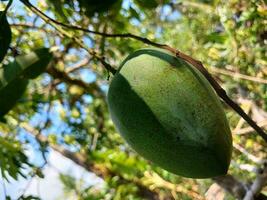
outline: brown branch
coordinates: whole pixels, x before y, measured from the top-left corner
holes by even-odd
[[[252,184],[249,188],[249,190],[247,191],[245,196],[243,200],[254,200],[258,195],[262,189],[266,184],[267,180],[267,162],[264,162],[263,167],[264,168],[259,170],[256,178]]]
[[[240,199],[247,200],[259,200],[266,199],[267,197],[259,192],[263,189],[262,188],[266,185],[267,179],[267,164],[265,161],[263,164],[263,169],[258,169],[258,173],[256,178],[251,185],[246,185],[239,181],[234,177],[231,175],[227,175],[213,178],[213,180],[225,190],[231,194],[236,198],[242,200]]]
[[[241,135],[249,133],[253,131],[254,129],[250,127],[245,127],[247,128],[243,128],[235,131],[235,129],[233,132],[234,134]],[[262,128],[267,127],[267,120],[261,122],[259,122],[258,125]]]
[[[259,163],[263,160],[259,158],[250,153],[244,148],[238,144],[234,142],[233,145],[233,147],[239,151],[249,159],[254,162],[257,163]]]
[[[180,193],[182,193],[186,194],[192,198],[192,199],[197,200],[205,200],[205,198],[200,195],[197,191],[192,188],[190,189],[186,188],[181,185],[177,185],[167,181],[160,176],[155,172],[148,172],[148,171],[144,173],[144,176],[149,179],[153,181],[154,184],[153,185],[154,188],[158,187],[161,188],[166,188],[173,191]]]
[[[111,66],[110,64],[105,61],[105,57],[102,56],[93,49],[92,48],[88,48],[83,44],[81,40],[74,36],[70,34],[57,25],[56,20],[53,19],[48,16],[33,5],[27,0],[20,0],[23,4],[27,6],[29,9],[40,17],[47,23],[48,23],[52,26],[59,32],[64,36],[69,38],[71,39],[82,48],[86,50],[91,56],[99,61],[100,61],[107,71],[111,72],[114,75],[116,73],[116,69]]]
[[[173,53],[178,57],[184,60],[189,63],[200,71],[210,83],[218,95],[233,109],[242,117],[247,121],[250,126],[254,128],[261,137],[267,142],[267,136],[265,132],[243,111],[241,107],[229,98],[225,91],[215,80],[204,67],[200,61],[196,60],[189,56],[167,45],[154,42],[146,38],[141,37],[134,35],[130,33],[120,34],[115,34],[103,33],[91,30],[77,26],[70,25],[59,22],[49,17],[36,8],[30,4],[28,0],[21,0],[24,4],[33,9],[44,16],[51,21],[56,24],[69,29],[79,30],[87,33],[91,33],[96,35],[100,35],[106,37],[112,37],[129,38],[137,40],[149,45],[165,49]],[[215,181],[233,195],[238,198],[243,198],[246,193],[246,189],[244,185],[233,177],[227,174],[226,176],[214,178]],[[86,163],[88,162],[79,154],[75,155],[71,152],[67,150],[54,145],[52,148],[59,152],[63,155],[71,159],[78,164],[86,168],[91,171],[95,170],[90,163]],[[116,70],[109,65],[102,57],[97,57],[96,52],[92,51],[89,51],[90,54],[98,58],[103,65],[110,71],[114,74],[116,73]],[[252,191],[253,195],[257,193],[261,188],[257,187]],[[256,179],[254,183],[258,185],[258,181],[263,179]],[[79,44],[75,37],[73,40]],[[253,183],[251,188],[255,188]],[[99,172],[95,171],[96,175]],[[41,135],[37,136],[41,138]],[[65,76],[63,73],[63,77]]]
[[[226,175],[224,176],[217,177],[212,179],[225,190],[231,194],[236,198],[238,199],[242,199],[245,195],[246,193],[246,189],[245,185],[241,182],[240,182],[232,176],[230,175]]]
[[[263,84],[267,84],[267,80],[262,78],[254,77],[243,74],[237,73],[239,72],[231,71],[227,70],[214,67],[211,67],[211,71],[212,73],[221,74],[227,76],[232,76],[230,77],[241,79],[250,81]]]
[[[91,59],[86,58],[82,60],[78,63],[74,65],[73,66],[66,69],[66,73],[70,73],[75,72],[75,71],[80,69],[84,67],[89,64],[90,60]]]
[[[12,27],[19,27],[32,29],[36,29],[44,31],[44,29],[39,27],[40,26],[37,26],[31,23],[15,23],[17,24],[14,23],[9,25]]]
[[[91,30],[77,26],[70,25],[59,22],[51,18],[35,7],[27,0],[20,0],[27,6],[32,10],[34,10],[48,19],[54,23],[63,27],[71,29],[78,30],[86,32],[107,37],[111,37],[130,38],[140,41],[146,44],[165,49],[173,53],[178,57],[184,60],[189,63],[200,71],[210,83],[218,95],[234,110],[243,118],[245,119],[250,126],[254,128],[259,135],[267,142],[267,134],[243,111],[241,107],[237,104],[229,97],[225,91],[216,81],[205,68],[201,62],[183,53],[176,49],[164,44],[160,44],[152,41],[146,38],[141,37],[130,33],[122,34],[115,34],[103,33]],[[101,57],[100,61],[105,67],[109,71],[114,75],[117,71],[113,68]],[[95,51],[91,54],[95,55]]]
[[[94,96],[99,97],[104,97],[104,94],[96,83],[92,83],[88,84],[82,81],[82,80],[71,78],[66,72],[62,71],[59,70],[53,67],[49,67],[47,70],[47,73],[51,75],[53,78],[58,79],[68,84],[71,84],[76,85],[82,88],[88,93]]]
[[[241,107],[237,104],[228,96],[226,92],[216,81],[204,67],[202,63],[200,61],[196,60],[189,56],[181,52],[170,47],[165,48],[167,49],[174,53],[175,51],[176,56],[181,58],[183,59],[195,67],[202,73],[212,86],[216,92],[218,96],[220,96],[224,101],[226,103],[234,110],[244,119],[245,119],[250,126],[253,127],[256,132],[267,142],[267,136],[263,129],[262,129],[245,113]]]
[[[79,26],[66,24],[58,21],[48,16],[40,10],[34,6],[27,0],[19,0],[31,9],[36,11],[47,18],[50,21],[58,25],[69,29],[82,31],[84,32],[93,34],[106,37],[110,37],[115,38],[115,37],[124,38],[129,38],[137,40],[150,45],[161,48],[167,45],[154,42],[146,38],[141,37],[130,33],[114,34],[107,33],[96,31],[95,31],[85,28]]]
[[[206,200],[224,200],[225,198],[225,194],[224,189],[217,184],[218,183],[213,183],[209,188],[205,194]]]

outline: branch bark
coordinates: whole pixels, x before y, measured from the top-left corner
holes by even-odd
[[[260,169],[256,178],[252,184],[249,188],[243,200],[253,200],[256,198],[254,197],[260,198],[262,197],[259,197],[259,194],[262,189],[266,184],[267,180],[267,161],[265,161],[263,165],[263,169]],[[267,197],[266,198],[267,200]]]
[[[246,193],[246,189],[245,185],[241,182],[237,180],[237,179],[230,175],[226,175],[224,176],[217,177],[212,179],[225,190],[231,194],[236,198],[238,199],[242,199],[245,195]]]
[[[51,75],[53,78],[58,79],[68,84],[71,84],[76,85],[82,88],[88,93],[96,97],[104,97],[104,94],[96,83],[92,83],[88,84],[82,81],[82,80],[71,78],[66,72],[62,71],[59,70],[53,67],[49,67],[47,70],[47,73]]]
[[[260,193],[263,187],[266,186],[267,178],[267,161],[263,162],[263,168],[258,170],[257,176],[256,177],[252,184],[248,185],[247,183],[247,185],[239,181],[234,177],[230,175],[227,175],[213,178],[213,180],[225,190],[231,194],[236,198],[242,200],[261,200],[265,199],[266,200],[267,198],[266,196]]]
[[[49,24],[53,27],[60,33],[63,35],[61,36],[67,37],[77,44],[82,48],[88,52],[93,58],[101,62],[105,69],[113,74],[117,73],[116,72],[116,69],[111,66],[110,64],[105,61],[105,57],[102,56],[92,48],[87,48],[80,39],[74,36],[65,30],[61,28],[58,23],[56,23],[57,21],[51,18],[47,15],[34,6],[28,1],[30,0],[20,0],[23,4],[38,16],[44,21]]]
[[[234,71],[227,70],[214,67],[211,67],[211,72],[215,74],[221,74],[227,76],[231,76],[231,77],[245,80],[250,81],[257,83],[263,84],[267,84],[267,80],[262,78],[249,76],[244,74],[239,73]]]

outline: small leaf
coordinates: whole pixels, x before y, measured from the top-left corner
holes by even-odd
[[[30,58],[35,59],[36,55],[38,58],[38,60],[31,65],[25,69],[23,74],[25,78],[33,79],[40,75],[40,74],[44,72],[52,58],[52,55],[47,48],[40,48],[42,49],[37,49],[37,50],[28,54],[26,59],[22,60],[23,59],[18,60],[19,63],[24,62]]]
[[[16,180],[23,172],[23,170],[26,166],[30,166],[30,165],[26,156],[23,152],[22,146],[20,145],[19,141],[13,139],[9,137],[0,137],[0,161],[1,159],[0,165],[2,177],[9,182],[10,177],[11,177]]]
[[[8,50],[11,40],[12,35],[10,27],[6,18],[5,12],[4,11],[0,11],[0,63],[3,60]]]
[[[52,57],[52,54],[48,52],[50,51],[46,48],[42,48],[35,51],[25,55],[17,56],[15,62],[9,63],[8,65],[4,65],[0,70],[0,90],[5,87],[11,82],[15,79],[21,76],[24,76],[24,78],[28,78],[32,79],[35,78],[43,72],[46,68]]]
[[[49,63],[52,57],[52,55],[47,48],[36,49],[35,51],[25,55],[17,56],[14,62],[8,64],[3,66],[0,70],[0,119],[12,109],[16,103],[21,97],[26,89],[28,83],[28,79],[32,79],[35,78],[39,75],[45,70]]]
[[[135,4],[137,4],[140,8],[144,8],[149,9],[156,8],[158,6],[158,2],[155,0],[145,0],[147,1],[139,0],[134,0]]]
[[[28,82],[28,80],[19,78],[14,80],[5,87],[0,90],[0,118],[2,117],[12,109],[16,103],[20,98],[23,94],[26,89]]]
[[[214,32],[209,34],[204,38],[207,40],[207,41],[217,43],[224,43],[227,38],[227,36],[219,33]]]
[[[50,0],[48,1],[51,5],[52,4],[53,9],[55,12],[55,13],[57,16],[58,17],[65,21],[68,21],[64,11],[65,7],[64,9],[64,1],[54,0]]]
[[[137,18],[135,19],[140,20],[140,17],[138,13],[134,8],[130,6],[130,10],[129,10],[132,17]]]

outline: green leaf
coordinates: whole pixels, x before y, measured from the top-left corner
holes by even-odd
[[[33,52],[32,52],[21,58],[17,58],[18,62],[22,64],[22,63],[27,65],[28,62],[31,62],[31,59],[34,60],[37,58],[38,60],[32,64],[24,70],[23,74],[25,78],[33,79],[40,75],[40,74],[44,72],[50,62],[52,58],[52,55],[47,48],[40,48],[42,49],[38,49]]]
[[[209,34],[204,38],[207,40],[207,41],[217,43],[224,43],[227,38],[227,36],[219,33],[214,32]]]
[[[26,89],[28,82],[28,80],[24,79],[18,78],[9,83],[8,85],[0,90],[0,118],[1,118],[13,108],[16,103],[21,97]]]
[[[158,4],[156,0],[145,0],[147,1],[139,0],[134,0],[135,4],[136,4],[141,8],[145,8],[150,9],[155,8],[159,5]]]
[[[131,16],[137,19],[138,20],[140,20],[140,17],[138,13],[134,8],[130,6],[130,9],[129,9]]]
[[[42,48],[35,51],[25,55],[17,56],[14,62],[7,64],[9,65],[4,65],[0,70],[0,90],[5,87],[11,82],[15,79],[21,76],[25,78],[31,78],[29,79],[35,78],[39,75],[45,70],[49,63],[52,57],[52,54],[48,52],[50,51],[46,48]]]
[[[8,175],[17,180],[18,176],[22,174],[22,170],[25,165],[31,166],[30,165],[26,156],[23,151],[22,147],[19,142],[11,138],[5,137],[1,137],[0,135],[0,162],[1,160],[0,165],[2,177],[8,180]]]
[[[8,22],[6,18],[6,15],[4,11],[0,11],[0,63],[3,60],[8,50],[11,40],[12,35],[10,27]]]
[[[65,3],[67,2],[63,0],[48,0],[48,4],[49,2],[52,6],[53,10],[58,18],[63,20],[64,21],[68,21],[68,16],[66,14],[66,10],[64,6],[64,2]],[[74,2],[70,2],[69,4],[73,3]]]
[[[52,57],[52,55],[47,48],[42,48],[28,54],[16,57],[15,61],[3,66],[0,70],[0,118],[1,118],[10,111],[21,97],[26,89],[28,83],[28,79],[32,79],[35,78],[43,72],[44,72],[50,61]]]

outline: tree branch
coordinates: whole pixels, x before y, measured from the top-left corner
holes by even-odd
[[[222,69],[214,67],[211,67],[211,71],[212,73],[221,74],[227,76],[231,76],[231,77],[245,80],[254,82],[263,84],[267,84],[267,80],[262,78],[254,77],[243,74],[238,73],[238,72]]]
[[[238,135],[242,135],[252,132],[254,129],[250,127],[245,127],[247,128],[243,128],[238,130],[234,130],[233,133]],[[257,124],[263,129],[265,127],[267,127],[267,120],[260,122]]]
[[[256,178],[250,186],[246,185],[239,181],[231,175],[227,175],[213,178],[213,180],[225,190],[234,196],[235,198],[245,200],[259,200],[266,199],[267,197],[259,192],[263,189],[262,188],[266,185],[267,179],[267,163],[265,160],[263,163],[263,169],[259,169]]]
[[[88,84],[82,81],[82,80],[71,78],[66,72],[62,71],[59,70],[53,67],[50,67],[46,70],[48,74],[50,74],[53,78],[62,80],[64,82],[70,84],[76,85],[82,88],[87,92],[94,96],[99,97],[104,97],[104,94],[101,90],[96,83],[92,83]]]
[[[82,48],[86,50],[91,56],[101,62],[101,63],[105,68],[106,70],[110,72],[114,75],[116,73],[116,69],[111,66],[110,64],[105,61],[105,57],[102,56],[92,48],[88,48],[84,45],[82,41],[76,37],[70,34],[59,26],[57,26],[56,20],[52,19],[30,3],[28,0],[20,0],[23,4],[27,6],[29,9],[40,17],[47,23],[48,23],[52,26],[59,32],[63,35],[71,39]]]
[[[261,169],[259,170],[256,178],[252,184],[249,188],[243,200],[252,200],[256,199],[253,197],[257,197],[260,192],[265,185],[266,185],[267,179],[267,161],[265,161],[263,165],[263,169]]]
[[[226,176],[222,176],[213,178],[213,180],[225,190],[231,194],[236,198],[238,199],[242,199],[245,195],[246,193],[246,189],[245,185],[241,182],[240,182],[232,176],[230,175],[224,175]]]
[[[216,92],[224,101],[226,103],[234,110],[245,120],[246,120],[249,125],[254,128],[254,129],[267,143],[267,135],[264,131],[264,130],[259,127],[243,110],[243,109],[230,98],[225,91],[216,81],[204,67],[202,63],[200,61],[196,60],[185,54],[180,52],[181,51],[176,50],[176,53],[177,57],[179,57],[183,59],[198,69],[206,78],[210,83]],[[175,51],[175,49],[168,47],[168,49],[170,48],[173,53]]]
[[[122,34],[115,34],[103,33],[91,30],[77,26],[70,25],[59,22],[51,18],[35,7],[27,0],[21,0],[22,4],[23,3],[34,12],[38,14],[45,20],[49,22],[50,21],[57,25],[67,28],[72,29],[103,36],[107,37],[111,37],[130,38],[140,41],[146,44],[165,49],[173,53],[178,57],[184,60],[189,63],[196,68],[202,73],[212,86],[216,92],[218,96],[234,110],[245,120],[246,120],[249,125],[267,142],[267,135],[262,128],[258,126],[243,110],[243,109],[230,98],[225,91],[216,81],[211,75],[205,68],[201,62],[183,53],[176,49],[164,44],[160,44],[152,41],[146,38],[134,35],[130,33]],[[101,56],[100,58],[94,50],[88,51],[88,52],[99,60],[103,64],[105,68],[113,74],[117,71],[111,66],[107,63],[105,61]],[[79,45],[84,46],[80,42],[75,40]]]

